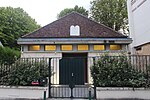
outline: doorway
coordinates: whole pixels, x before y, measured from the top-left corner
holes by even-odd
[[[62,55],[62,59],[60,61],[59,72],[60,84],[67,85],[72,81],[74,81],[74,84],[77,85],[85,85],[83,84],[87,83],[88,79],[87,81],[87,53],[63,53]],[[73,80],[72,78],[73,76]]]

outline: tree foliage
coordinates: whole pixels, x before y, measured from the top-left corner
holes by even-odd
[[[90,10],[91,12],[91,18],[98,22],[103,24],[117,31],[121,29],[123,29],[125,31],[126,28],[127,30],[127,23],[128,25],[127,17],[128,19],[127,12],[127,0],[95,0],[91,2],[91,6],[92,5]]]
[[[66,8],[60,12],[57,16],[58,19],[72,12],[77,12],[83,15],[88,17],[88,12],[85,8],[81,7],[78,7],[77,5],[73,8]]]
[[[2,63],[6,65],[9,65],[13,63],[19,58],[20,58],[20,51],[14,50],[8,47],[1,47],[0,45],[0,64],[2,64]]]
[[[33,19],[21,8],[4,7],[0,7],[0,40],[3,44],[4,46],[8,46],[12,48],[15,47],[16,49],[17,45],[17,39],[21,36],[30,32],[31,32],[40,27],[41,26],[37,25],[36,21]]]

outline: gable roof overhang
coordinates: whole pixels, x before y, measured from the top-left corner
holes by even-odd
[[[132,39],[130,38],[21,38],[19,39],[18,40],[18,44],[22,45],[25,44],[128,44],[132,43]]]
[[[134,47],[135,49],[140,48],[145,45],[150,44],[150,42],[146,42],[144,43],[139,45],[135,45]]]

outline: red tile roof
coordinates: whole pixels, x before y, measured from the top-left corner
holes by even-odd
[[[73,38],[77,37],[82,38],[124,38],[128,37],[120,33],[115,31],[112,29],[102,24],[100,24],[80,14],[75,12],[73,12],[47,25],[33,32],[26,35],[22,36],[22,38]],[[70,36],[70,26],[73,25],[78,25],[80,28],[80,35],[78,36]]]

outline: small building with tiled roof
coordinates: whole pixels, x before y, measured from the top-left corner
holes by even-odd
[[[106,51],[112,53],[119,53],[123,51],[128,51],[128,46],[132,41],[132,39],[118,32],[117,32],[110,28],[106,26],[96,22],[78,13],[74,12],[72,13],[67,15],[43,27],[35,31],[25,35],[18,39],[18,44],[20,44],[22,49],[21,48],[22,52],[21,57],[26,58],[33,58],[31,57],[38,58],[44,57],[49,58],[58,57],[62,59],[68,57],[74,58],[81,57],[86,58],[91,57],[98,56]],[[73,69],[75,65],[72,61],[76,61],[75,59],[73,60],[66,60],[68,61],[66,62],[71,61],[71,66],[65,67],[68,65],[65,65],[62,69],[61,62],[64,60],[57,60],[57,63],[53,63],[53,67],[56,72],[56,73],[53,77],[55,81],[52,83],[57,84],[67,84],[62,82],[68,82],[68,79],[64,80],[63,75],[64,72],[67,76],[70,72],[64,70],[67,69]],[[78,65],[76,67],[79,68],[77,72],[75,69],[75,74],[76,72],[79,76],[81,72],[84,77],[80,76],[78,78],[82,84],[91,82],[90,71],[90,61],[86,60],[82,60],[78,59],[77,62],[79,61]],[[81,66],[79,66],[80,63]]]

